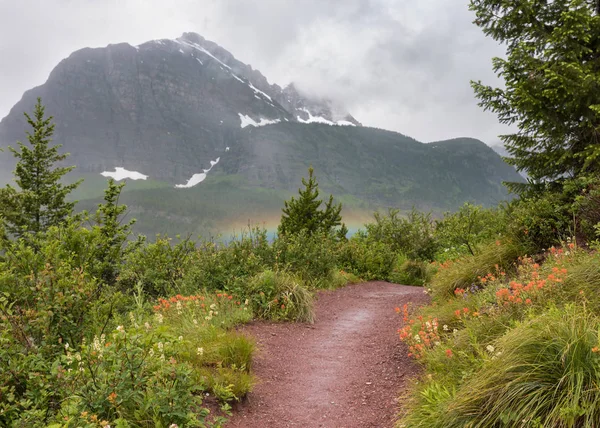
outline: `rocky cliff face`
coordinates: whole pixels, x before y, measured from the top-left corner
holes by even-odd
[[[147,181],[129,182],[122,200],[138,220],[137,230],[152,235],[159,232],[203,234],[231,230],[230,225],[278,221],[283,201],[296,192],[309,165],[313,166],[324,194],[332,193],[345,203],[344,215],[357,219],[375,210],[389,207],[431,209],[438,212],[459,207],[465,200],[492,206],[507,196],[501,181],[522,180],[495,152],[480,141],[465,139],[425,144],[398,133],[364,127],[347,112],[334,111],[329,101],[306,97],[291,84],[283,88],[270,82],[258,71],[234,58],[228,51],[196,34],[188,33],[175,40],[156,40],[136,46],[118,44],[96,49],[81,49],[60,62],[43,85],[29,90],[0,123],[0,145],[14,145],[17,140],[25,140],[28,127],[22,113],[31,111],[39,96],[56,122],[55,141],[71,154],[66,163],[77,166],[72,178],[83,175],[85,181],[73,197],[79,200],[82,208],[94,210],[100,201],[107,175],[118,177],[148,177]],[[5,180],[15,163],[12,154],[0,152],[0,180]]]
[[[105,48],[79,50],[58,64],[44,84],[25,93],[22,99],[0,123],[0,144],[6,145],[25,138],[24,130],[28,128],[21,112],[31,111],[37,97],[42,97],[48,113],[54,116],[57,124],[55,142],[63,144],[65,150],[72,154],[69,161],[76,164],[81,172],[98,172],[125,165],[130,169],[144,171],[157,178],[175,181],[188,177],[229,147],[235,145],[251,127],[282,122],[314,122],[349,125],[361,125],[351,115],[335,117],[327,103],[302,97],[291,85],[284,89],[276,85],[271,85],[259,71],[235,59],[228,51],[194,33],[186,33],[176,40],[156,40],[137,46],[126,44],[109,45]],[[4,153],[0,165],[10,165],[10,158]]]

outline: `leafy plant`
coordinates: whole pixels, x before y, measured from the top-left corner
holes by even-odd
[[[314,322],[314,314],[313,299],[312,295],[303,284],[301,280],[286,272],[280,271],[275,272],[268,270],[258,275],[251,280],[248,285],[251,305],[255,313],[258,317],[278,320],[283,319],[310,323]]]

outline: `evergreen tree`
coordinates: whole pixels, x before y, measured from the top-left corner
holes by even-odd
[[[519,193],[556,188],[566,179],[590,172],[600,173],[600,0],[471,0],[470,7],[476,14],[475,23],[482,28],[485,34],[506,45],[506,59],[493,58],[493,70],[504,79],[505,88],[495,88],[471,82],[482,107],[497,113],[501,124],[516,125],[518,132],[501,137],[509,154],[507,161],[521,171],[526,171],[530,178],[529,184],[508,183],[510,189]]]
[[[112,285],[116,280],[123,260],[125,249],[125,245],[131,233],[131,228],[135,220],[124,223],[122,216],[128,208],[124,205],[119,205],[119,199],[125,183],[117,184],[111,177],[108,182],[108,186],[104,193],[104,203],[99,205],[94,218],[99,231],[101,242],[97,250],[95,263],[98,263],[98,271],[96,274],[104,283]]]
[[[323,201],[319,199],[318,183],[313,175],[314,170],[310,166],[308,181],[304,178],[301,179],[305,189],[300,188],[298,199],[292,197],[289,201],[285,201],[280,225],[278,230],[280,235],[295,235],[305,230],[310,236],[317,233],[331,233],[336,227],[341,225],[341,204],[334,204],[333,200],[333,196],[330,195],[324,210],[320,209]]]
[[[39,97],[34,110],[33,117],[24,112],[28,122],[32,129],[32,133],[27,132],[28,145],[18,141],[18,149],[8,147],[18,161],[14,174],[18,189],[8,185],[0,191],[0,208],[6,229],[11,235],[20,236],[26,233],[36,233],[45,231],[48,227],[62,223],[72,213],[75,203],[66,201],[67,195],[80,184],[80,181],[67,185],[61,184],[61,178],[75,167],[54,167],[55,164],[66,159],[68,155],[58,153],[60,145],[50,146],[55,126],[52,122],[52,117],[45,118],[45,109]]]

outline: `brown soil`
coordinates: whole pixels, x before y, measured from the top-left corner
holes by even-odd
[[[407,349],[399,340],[397,332],[403,320],[393,309],[409,302],[422,305],[427,299],[422,288],[396,285],[383,282],[371,282],[319,293],[316,305],[317,321],[313,324],[255,322],[244,327],[243,331],[256,339],[259,350],[253,368],[259,381],[245,401],[237,405],[227,427],[263,428],[294,427],[329,427],[333,428],[360,427],[392,427],[398,410],[397,398],[408,379],[417,373],[417,367],[407,356]]]

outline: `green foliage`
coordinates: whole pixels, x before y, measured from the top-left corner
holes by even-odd
[[[313,296],[300,279],[286,272],[282,271],[275,272],[270,270],[266,270],[250,280],[248,287],[251,305],[256,315],[261,318],[280,320],[287,320],[312,323],[314,318]]]
[[[125,183],[117,185],[111,177],[108,182],[108,186],[105,191],[104,203],[99,205],[94,217],[95,225],[98,229],[97,231],[102,242],[95,253],[96,261],[95,263],[96,267],[94,274],[102,281],[107,284],[114,284],[120,272],[123,260],[127,252],[132,250],[135,245],[127,246],[126,244],[131,234],[131,228],[135,220],[124,223],[122,217],[128,207],[119,204],[119,198]],[[142,243],[138,240],[137,245]]]
[[[598,334],[600,322],[583,307],[573,305],[563,310],[553,309],[543,315],[516,327],[499,340],[496,347],[502,353],[485,364],[478,376],[464,386],[458,393],[446,420],[447,426],[494,426],[519,424],[524,423],[531,426],[580,427],[593,427],[600,418],[600,396],[596,388],[600,380],[599,357],[595,351],[600,344]]]
[[[166,296],[179,292],[178,286],[184,275],[193,264],[197,251],[194,242],[189,239],[181,240],[174,245],[168,237],[157,236],[156,241],[140,247],[126,256],[125,266],[120,275],[118,283],[121,290],[133,290],[138,281],[146,294],[153,297]]]
[[[387,280],[392,272],[396,258],[395,254],[387,243],[372,239],[364,235],[357,234],[340,248],[338,256],[338,262],[343,269],[366,280]]]
[[[319,195],[318,184],[313,174],[314,170],[310,166],[308,182],[305,178],[302,178],[302,183],[305,188],[298,191],[299,195],[297,199],[293,197],[288,201],[284,202],[283,214],[281,220],[278,230],[279,234],[283,236],[290,235],[297,235],[304,231],[309,236],[316,234],[331,234],[336,227],[341,225],[341,217],[340,213],[342,208],[341,204],[334,205],[332,196],[331,194],[322,211],[320,208],[324,201],[318,199]],[[345,225],[339,233],[345,237],[347,230]]]
[[[378,213],[374,214],[375,222],[365,225],[367,234],[371,240],[382,242],[390,246],[393,252],[405,254],[409,259],[433,260],[435,254],[437,250],[437,245],[434,235],[434,225],[431,219],[431,214],[420,212],[413,208],[405,217],[401,217],[398,210],[389,210],[388,214],[384,216]]]
[[[459,210],[453,213],[447,212],[444,215],[442,220],[436,221],[435,235],[439,245],[445,248],[465,248],[470,255],[475,255],[478,250],[477,246],[481,243],[497,237],[499,233],[503,232],[506,227],[506,220],[501,210],[497,209],[485,209],[480,206],[476,206],[470,203],[465,203]]]
[[[470,7],[476,14],[475,23],[482,28],[485,34],[506,45],[506,58],[493,58],[494,71],[503,78],[505,88],[493,88],[477,82],[472,83],[481,106],[496,113],[501,123],[517,126],[518,132],[502,137],[509,154],[507,161],[530,176],[530,184],[510,183],[510,188],[521,193],[527,190],[535,191],[586,171],[596,173],[600,170],[598,142],[598,127],[600,123],[600,70],[597,65],[600,35],[600,9],[596,0],[565,0],[549,2],[534,0],[507,2],[495,0],[471,0]]]
[[[73,212],[74,202],[67,202],[66,199],[70,192],[78,186],[80,182],[66,185],[61,183],[62,177],[75,167],[54,167],[54,165],[66,159],[67,155],[59,153],[60,145],[50,146],[51,139],[55,126],[52,122],[52,117],[44,118],[45,110],[39,97],[32,117],[25,112],[26,120],[32,128],[32,132],[28,134],[29,146],[19,141],[17,149],[10,147],[11,152],[18,160],[15,172],[15,176],[18,189],[8,185],[0,191],[0,208],[6,229],[12,235],[21,236],[26,233],[34,233],[43,232],[51,226],[60,224]]]
[[[236,293],[242,296],[246,293],[246,283],[248,279],[269,267],[273,266],[274,261],[273,250],[269,243],[265,229],[256,227],[244,232],[227,243],[204,242],[194,256],[191,266],[185,273],[181,282],[180,293],[191,293],[200,288],[212,290],[223,290]]]
[[[435,272],[432,264],[419,260],[407,260],[400,256],[399,257],[394,270],[390,276],[390,280],[395,283],[407,285],[419,286],[423,286],[429,283],[433,277]]]
[[[458,288],[465,289],[469,289],[477,282],[477,278],[500,269],[508,270],[517,261],[518,257],[522,256],[526,254],[526,250],[521,244],[508,240],[492,242],[481,248],[480,253],[474,256],[467,256],[457,261],[441,266],[431,283],[432,295],[437,298],[443,299],[454,295],[454,291]]]
[[[282,270],[286,270],[297,275],[310,286],[316,288],[328,288],[331,284],[331,278],[333,273],[336,268],[336,258],[335,249],[337,244],[330,234],[322,235],[315,234],[311,235],[306,231],[302,231],[296,235],[284,235],[277,238],[273,245],[273,250],[275,254],[275,266]]]
[[[85,344],[76,352],[67,348],[58,370],[61,387],[69,398],[62,404],[58,419],[66,420],[68,426],[77,426],[82,423],[91,423],[93,419],[106,421],[110,425],[121,419],[143,427],[168,426],[174,423],[186,426],[201,426],[202,419],[208,412],[205,408],[196,413],[191,410],[200,408],[202,400],[199,394],[203,391],[202,383],[189,362],[179,362],[174,339],[160,332],[147,333],[141,329],[126,329],[122,325],[107,338],[96,336],[91,343]]]
[[[521,243],[532,253],[539,252],[556,244],[573,233],[573,223],[572,198],[561,194],[547,192],[535,197],[521,199],[514,202],[511,208],[508,232],[512,239]]]

